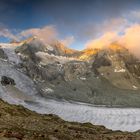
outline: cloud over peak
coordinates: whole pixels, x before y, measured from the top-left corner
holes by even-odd
[[[18,37],[12,33],[12,31],[7,28],[2,24],[0,24],[0,37],[8,38],[9,39],[14,40],[18,40]]]
[[[39,38],[44,42],[46,43],[51,41],[57,38],[58,33],[55,27],[56,26],[48,25],[50,26],[46,26],[42,28],[33,28],[25,30],[20,33],[20,37],[23,38],[21,37],[26,37],[26,38],[30,36],[35,36]]]
[[[110,44],[114,42],[118,42],[121,45],[125,47],[138,58],[140,58],[140,24],[134,24],[124,30],[124,32],[121,36],[118,31],[114,32],[107,32],[103,34],[100,38],[91,40],[86,44],[86,47],[91,48],[98,48],[102,49],[103,48],[107,48],[109,45]]]

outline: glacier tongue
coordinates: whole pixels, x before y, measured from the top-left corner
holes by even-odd
[[[75,103],[63,102],[61,100],[61,102],[53,100],[46,100],[40,99],[37,101],[41,104],[35,105],[27,105],[26,103],[25,107],[43,114],[55,114],[59,116],[65,120],[70,121],[80,122],[84,123],[85,122],[89,122],[96,125],[103,125],[108,128],[113,130],[117,130],[128,131],[132,132],[136,131],[140,129],[140,109],[132,108],[116,108],[98,107],[92,106],[88,104]]]

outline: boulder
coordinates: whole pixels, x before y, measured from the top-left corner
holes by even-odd
[[[14,79],[11,78],[6,76],[2,76],[1,79],[1,83],[3,86],[10,85],[16,85]]]
[[[0,58],[2,58],[2,59],[8,59],[7,55],[5,53],[4,50],[2,48],[0,48]],[[0,46],[1,47],[1,46]]]

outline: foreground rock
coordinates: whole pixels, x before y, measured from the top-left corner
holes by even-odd
[[[41,115],[26,109],[21,106],[11,105],[1,100],[0,101],[0,140],[139,140],[140,138],[140,132],[131,133],[118,131],[114,131],[109,130],[102,126],[96,126],[89,124],[91,123],[86,123],[82,124],[73,122],[67,122],[54,115]]]
[[[11,78],[6,76],[2,76],[1,80],[1,84],[4,86],[9,85],[15,85],[15,81]]]

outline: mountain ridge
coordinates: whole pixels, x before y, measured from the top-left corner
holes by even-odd
[[[114,42],[107,47],[103,49],[87,49],[80,51],[73,51],[73,53],[68,55],[63,51],[57,49],[61,46],[58,45],[56,50],[56,43],[54,46],[49,44],[49,50],[48,48],[48,44],[46,45],[39,42],[35,38],[27,43],[25,43],[15,49],[16,54],[20,54],[20,58],[22,62],[22,67],[29,77],[34,80],[37,85],[41,91],[41,95],[46,98],[56,98],[69,100],[73,100],[92,103],[112,105],[113,101],[115,98],[114,105],[131,106],[131,104],[136,104],[133,106],[139,106],[139,98],[134,98],[138,96],[140,86],[139,73],[140,64],[138,59],[133,55],[124,47],[115,42]],[[130,100],[133,100],[132,103],[128,100],[124,98],[130,98]],[[84,54],[86,59],[81,59]],[[105,97],[104,101],[101,96]],[[135,95],[133,99],[131,95]],[[126,96],[125,97],[120,98],[122,96]],[[95,92],[97,92],[95,97]],[[50,51],[50,47],[52,48]],[[67,47],[64,48],[67,49]]]
[[[56,50],[56,43],[54,46],[50,44],[45,44],[39,39],[34,37],[24,41],[11,44],[1,44],[1,49],[6,56],[4,59],[9,62],[17,69],[25,75],[31,80],[38,91],[39,94],[45,98],[51,98],[60,99],[71,100],[95,104],[111,106],[127,106],[136,107],[140,106],[139,102],[140,96],[139,92],[140,90],[140,72],[140,64],[139,60],[133,55],[124,47],[119,45],[118,43],[114,42],[107,47],[103,49],[87,49],[80,51],[73,51],[73,53],[68,55],[61,47],[58,51],[59,45],[58,45]],[[81,59],[84,54],[86,59]],[[63,46],[66,50],[68,48]]]

